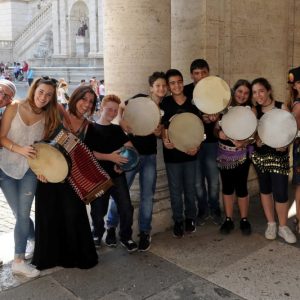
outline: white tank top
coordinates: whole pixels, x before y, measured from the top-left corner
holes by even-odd
[[[33,143],[42,139],[44,131],[44,119],[40,120],[35,123],[31,125],[26,125],[22,119],[19,113],[19,106],[18,104],[17,112],[11,123],[11,126],[7,136],[9,139],[20,146],[32,145]],[[15,179],[22,179],[25,174],[29,168],[27,161],[25,157],[17,153],[10,151],[3,147],[0,156],[0,166],[4,173],[9,176]]]

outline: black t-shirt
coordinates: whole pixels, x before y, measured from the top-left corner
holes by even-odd
[[[108,125],[101,125],[94,122],[87,130],[86,136],[84,141],[89,148],[93,151],[108,154],[113,152],[121,148],[125,143],[129,141],[129,139],[123,131],[119,125],[112,124]],[[114,178],[120,175],[114,171],[114,167],[115,163],[111,161],[103,160],[98,160],[100,164],[111,177]]]
[[[191,100],[187,98],[185,102],[181,105],[178,105],[175,101],[172,96],[166,96],[162,101],[160,105],[161,109],[163,110],[164,114],[161,121],[165,128],[169,128],[169,119],[176,114],[187,112],[193,113],[199,117],[199,112],[197,108],[192,104]],[[191,156],[183,152],[176,149],[168,149],[163,146],[164,161],[167,163],[177,163],[189,161],[192,161],[196,159],[197,155]],[[183,131],[182,134],[186,134]]]
[[[217,137],[214,134],[214,130],[215,124],[216,122],[211,123],[207,123],[203,122],[204,126],[204,130],[206,135],[206,140],[205,138],[204,143],[214,143],[218,141]],[[193,95],[194,87],[195,87],[194,83],[190,83],[190,84],[184,86],[184,93],[189,99],[193,99]],[[201,115],[203,114],[201,111]]]
[[[145,136],[140,136],[129,134],[128,135],[128,136],[130,140],[140,155],[149,155],[156,154],[157,152],[157,140],[156,135],[152,134]],[[141,93],[132,97],[125,101],[125,105],[127,105],[131,99],[134,99],[140,97],[149,97],[148,95],[142,94]]]

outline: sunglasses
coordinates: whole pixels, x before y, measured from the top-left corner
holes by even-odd
[[[58,82],[59,81],[54,78],[52,78],[48,76],[43,76],[40,78],[40,82],[42,83],[51,84],[55,86],[56,87],[58,83]]]

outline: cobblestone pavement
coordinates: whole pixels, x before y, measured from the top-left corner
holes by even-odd
[[[0,193],[0,235],[11,232],[13,230],[15,223],[15,219],[11,210],[1,190]],[[34,202],[32,206],[31,216],[34,220]]]
[[[15,222],[15,219],[9,206],[1,190],[0,195],[0,235],[4,233],[7,233],[13,230]]]

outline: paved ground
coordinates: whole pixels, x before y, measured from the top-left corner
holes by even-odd
[[[300,241],[295,245],[287,245],[280,239],[269,242],[264,237],[265,222],[258,197],[251,199],[250,217],[253,227],[253,234],[248,237],[242,236],[238,228],[238,221],[234,233],[227,236],[220,235],[216,226],[210,220],[203,226],[197,228],[197,232],[180,239],[173,238],[170,230],[153,236],[153,243],[149,252],[129,254],[120,245],[115,249],[109,249],[103,245],[99,251],[99,264],[91,270],[84,270],[56,268],[42,272],[42,277],[32,280],[11,274],[9,262],[12,258],[13,248],[13,237],[12,232],[0,235],[0,255],[5,255],[6,265],[0,269],[0,300],[7,299],[101,299],[109,300],[134,299],[247,299],[255,300],[262,299],[270,300],[283,299],[300,300]]]

